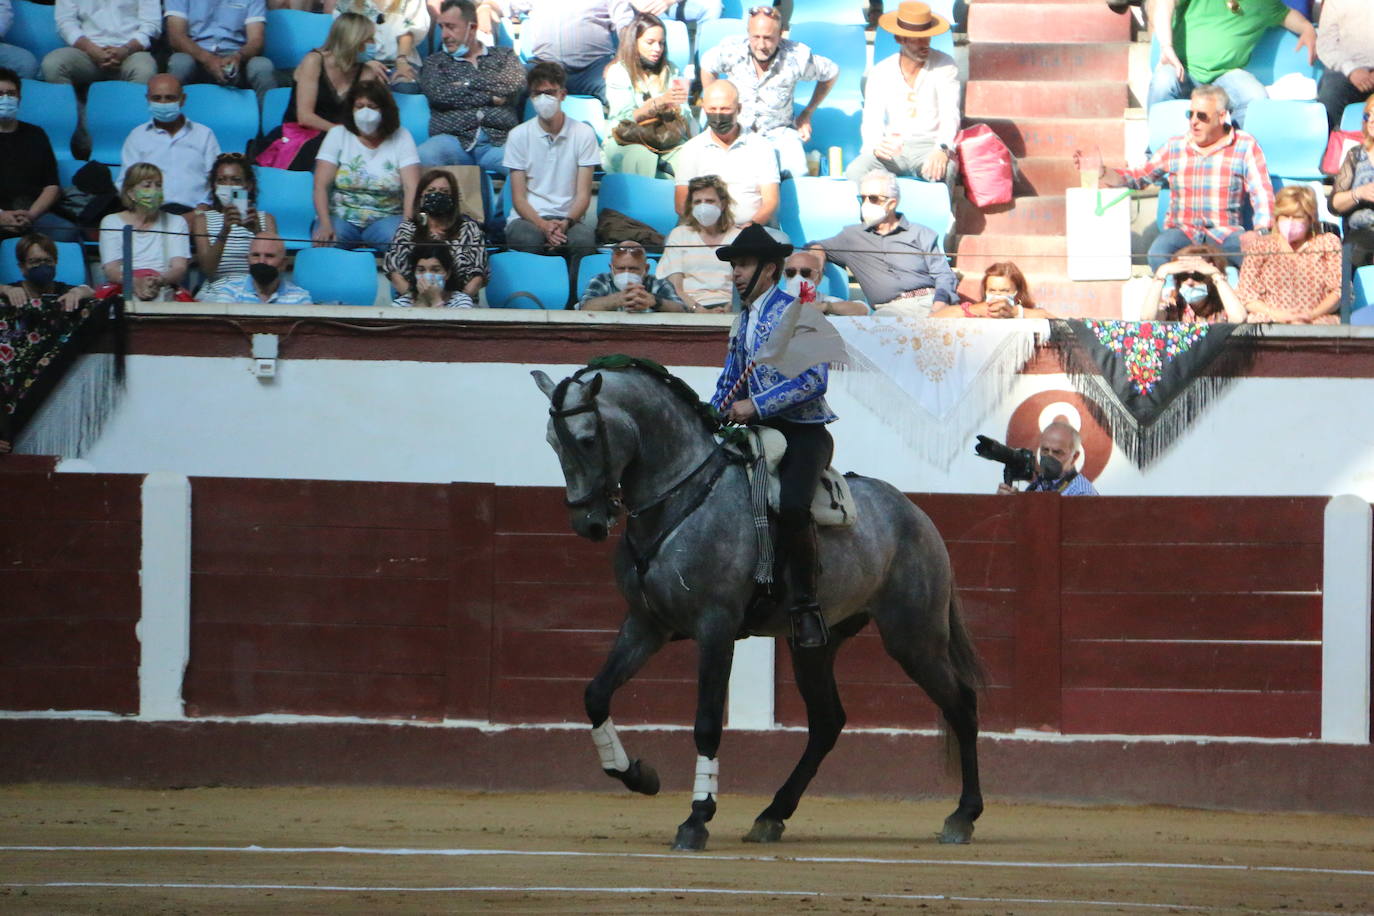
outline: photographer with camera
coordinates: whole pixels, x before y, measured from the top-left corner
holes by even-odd
[[[1076,470],[1075,465],[1082,456],[1081,436],[1070,424],[1057,418],[1041,432],[1037,452],[1027,449],[1014,449],[984,436],[978,436],[974,451],[977,456],[1003,464],[1003,483],[996,489],[999,494],[1020,493],[1013,484],[1017,481],[1028,481],[1026,492],[1054,492],[1067,496],[1094,496],[1099,494],[1090,480]]]

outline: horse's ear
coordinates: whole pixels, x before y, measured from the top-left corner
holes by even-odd
[[[531,374],[536,384],[545,396],[552,400],[552,396],[557,384],[542,370],[533,370]]]
[[[597,374],[588,386],[588,397],[595,397],[600,391],[603,381],[603,377],[601,374]]]

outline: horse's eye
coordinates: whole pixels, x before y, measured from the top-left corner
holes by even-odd
[[[579,446],[583,449],[589,451],[595,447],[596,441],[595,436],[585,436],[583,437],[579,437],[577,441]]]

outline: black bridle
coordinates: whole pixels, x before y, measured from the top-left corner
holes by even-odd
[[[586,413],[594,414],[601,462],[599,491],[594,485],[587,494],[576,499],[564,498],[567,508],[578,508],[590,505],[599,496],[607,501],[609,511],[613,519],[623,505],[620,485],[612,482],[612,469],[606,425],[596,400],[603,378],[598,374],[589,382],[583,382],[578,373],[560,382],[553,393],[549,414],[552,419],[555,434],[563,448],[564,454],[585,473],[589,471],[589,461],[566,423],[567,418]],[[587,398],[581,406],[570,408],[563,407],[569,387],[574,383],[587,388]]]

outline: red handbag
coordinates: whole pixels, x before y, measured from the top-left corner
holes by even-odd
[[[966,196],[979,209],[1010,203],[1012,199],[1013,178],[1011,153],[1000,137],[986,124],[976,124],[959,132],[956,136],[956,148]]]
[[[1327,146],[1321,162],[1321,171],[1325,174],[1334,175],[1338,173],[1348,151],[1353,146],[1362,142],[1362,133],[1358,131],[1335,130],[1331,132]]]

